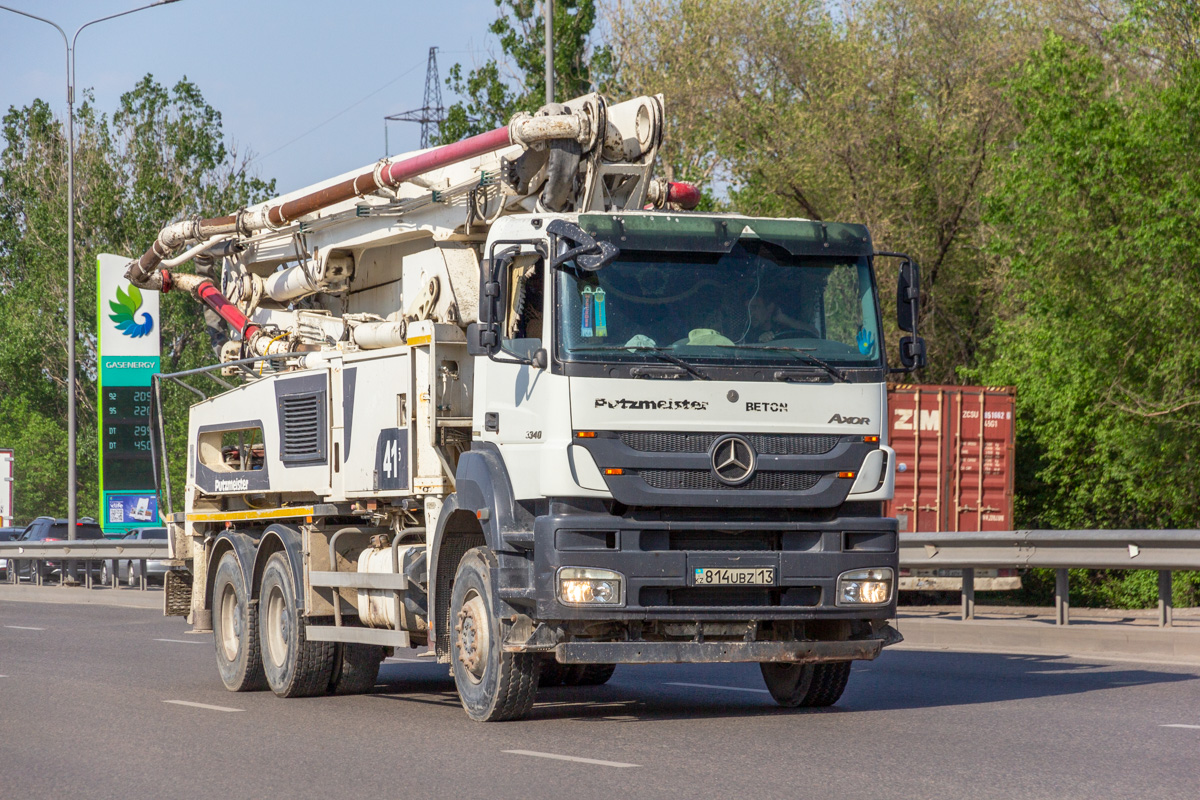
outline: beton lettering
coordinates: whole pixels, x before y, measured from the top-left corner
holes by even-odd
[[[784,413],[788,410],[786,403],[778,402],[753,402],[747,401],[745,405],[748,412],[761,412]]]

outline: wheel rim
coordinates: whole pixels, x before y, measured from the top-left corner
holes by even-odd
[[[232,584],[225,584],[221,597],[221,611],[220,618],[221,622],[220,643],[226,660],[232,662],[236,660],[239,654],[241,633],[243,625],[242,613],[235,589]]]
[[[477,684],[482,680],[486,667],[486,660],[490,647],[490,633],[486,606],[482,597],[472,588],[468,593],[458,614],[456,629],[458,633],[457,650],[459,661],[466,670],[468,679]]]
[[[267,624],[268,628],[267,643],[270,657],[275,666],[281,667],[286,663],[290,638],[291,619],[283,593],[278,586],[272,586],[269,595],[267,606]]]

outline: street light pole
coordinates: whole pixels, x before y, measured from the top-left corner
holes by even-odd
[[[77,426],[75,390],[76,386],[75,273],[74,229],[74,180],[73,165],[74,147],[73,124],[73,105],[75,89],[75,44],[80,33],[86,28],[97,23],[157,6],[178,2],[178,0],[158,0],[153,3],[86,22],[78,28],[69,41],[64,30],[53,21],[1,4],[0,8],[48,24],[55,28],[63,38],[66,49],[68,120],[67,140],[68,146],[67,172],[68,192],[68,309],[68,366],[67,389],[68,411],[68,477],[67,481],[68,513],[68,540],[76,539],[77,513],[77,445],[76,440]]]
[[[552,104],[554,100],[554,54],[553,31],[553,8],[554,0],[544,0],[545,53],[545,104]]]

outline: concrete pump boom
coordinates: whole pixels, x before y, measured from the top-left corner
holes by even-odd
[[[209,279],[196,275],[175,273],[169,268],[193,256],[212,252],[231,239],[250,237],[261,232],[282,230],[304,217],[352,199],[390,190],[421,175],[517,145],[524,150],[548,148],[574,153],[614,149],[619,152],[629,133],[609,123],[607,102],[597,95],[589,95],[566,104],[546,106],[535,115],[519,112],[506,126],[396,161],[382,160],[371,169],[337,183],[289,199],[272,201],[222,217],[186,220],[166,225],[143,255],[130,263],[125,276],[139,288],[167,292],[174,288],[187,291],[218,314],[233,329],[240,334],[250,354],[271,355],[289,351],[289,343],[276,336],[265,336],[261,326],[248,319]],[[660,181],[646,187],[646,199],[659,207],[669,204],[688,209],[696,207],[700,197],[697,187],[685,183]],[[546,182],[558,184],[542,198],[552,210],[564,210],[579,161],[568,156],[566,173],[556,180],[548,173]],[[655,138],[661,142],[661,98],[655,97]],[[634,120],[634,128],[648,124],[641,115]],[[191,248],[180,256],[175,255],[191,244]]]

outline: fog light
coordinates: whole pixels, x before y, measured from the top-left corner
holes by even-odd
[[[873,568],[846,572],[839,576],[837,587],[837,606],[853,605],[883,605],[891,601],[893,582],[893,570],[889,568]]]
[[[623,575],[614,571],[595,568],[563,567],[558,572],[558,589],[560,601],[567,605],[623,605]]]

